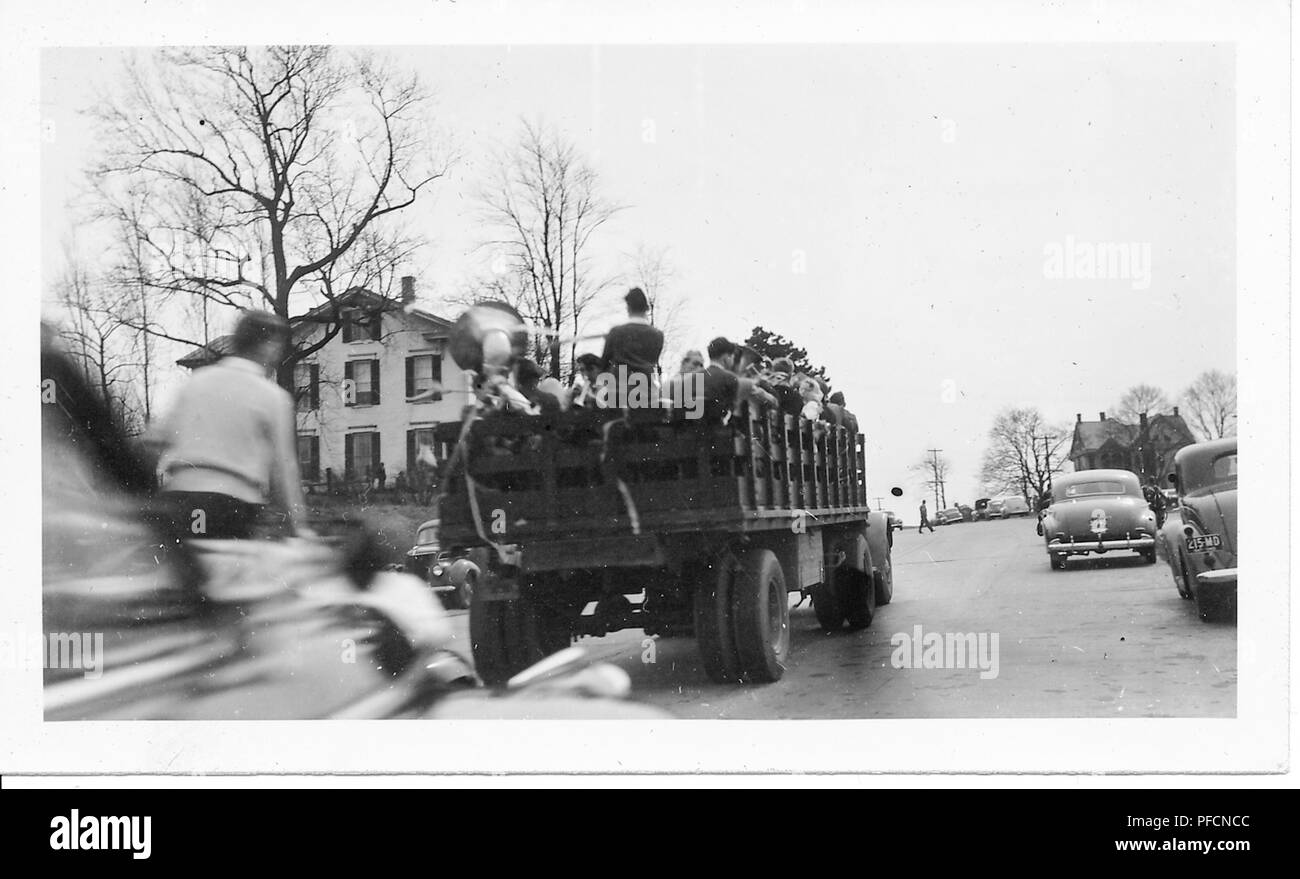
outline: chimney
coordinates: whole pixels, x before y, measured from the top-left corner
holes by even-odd
[[[1179,407],[1175,405],[1175,406],[1172,407],[1172,413],[1175,417],[1179,415]]]
[[[1148,421],[1148,417],[1147,413],[1143,412],[1139,414],[1140,426],[1143,432],[1147,429]]]
[[[1103,411],[1099,413],[1099,420],[1103,422],[1106,421],[1106,415],[1104,411]]]
[[[1082,417],[1081,413],[1076,413],[1076,421],[1077,423],[1081,423],[1082,419]]]
[[[401,279],[401,301],[405,306],[413,303],[415,299],[415,288],[414,290],[415,278],[412,276],[403,276]]]

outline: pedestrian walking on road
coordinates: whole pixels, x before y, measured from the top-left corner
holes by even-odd
[[[920,520],[920,524],[918,528],[918,533],[922,533],[927,526],[933,534],[935,530],[929,519],[925,500],[922,500],[919,510]]]

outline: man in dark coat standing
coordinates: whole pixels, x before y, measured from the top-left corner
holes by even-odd
[[[649,305],[645,293],[639,288],[633,288],[624,296],[628,315],[627,321],[612,328],[606,335],[602,363],[603,370],[612,375],[620,385],[635,372],[645,376],[647,393],[651,386],[658,367],[658,361],[664,345],[664,334],[651,324],[648,317]],[[617,407],[623,405],[622,394],[618,393]],[[620,392],[626,389],[619,386]]]

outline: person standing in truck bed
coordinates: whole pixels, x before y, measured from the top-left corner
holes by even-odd
[[[647,395],[653,384],[664,342],[664,334],[651,324],[648,317],[649,305],[645,293],[639,288],[634,287],[624,297],[627,310],[627,321],[612,328],[606,335],[601,368],[616,378],[614,407],[623,406],[623,383],[635,373],[644,376]]]

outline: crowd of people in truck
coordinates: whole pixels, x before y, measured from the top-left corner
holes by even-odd
[[[856,417],[846,408],[843,393],[832,393],[824,378],[799,371],[788,357],[767,358],[751,347],[718,336],[709,343],[705,352],[687,350],[676,373],[661,380],[658,365],[664,342],[663,333],[648,321],[649,304],[643,291],[635,287],[626,294],[627,320],[606,333],[603,354],[586,353],[577,357],[572,383],[567,387],[545,372],[532,358],[520,357],[494,389],[498,408],[505,413],[535,415],[579,409],[632,408],[642,405],[654,408],[684,408],[714,423],[726,422],[744,404],[843,427],[855,434],[859,431]],[[639,405],[627,387],[640,384],[647,390]]]

